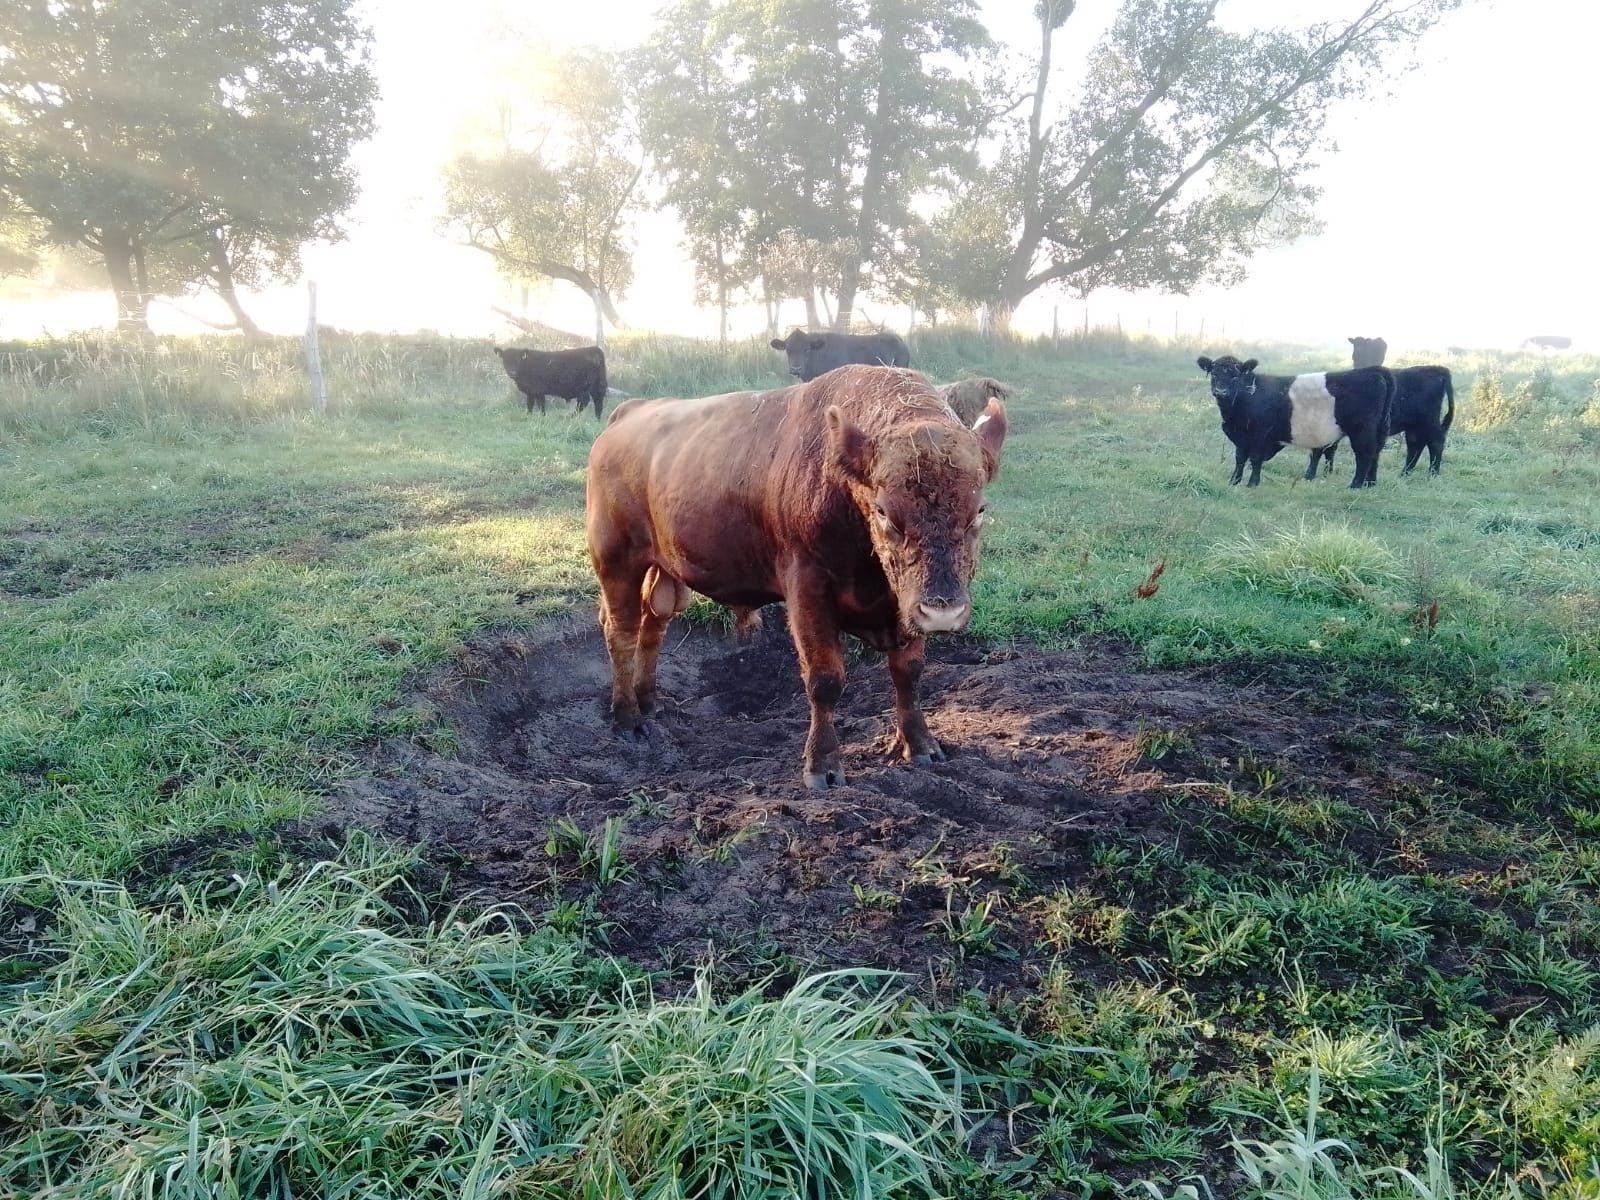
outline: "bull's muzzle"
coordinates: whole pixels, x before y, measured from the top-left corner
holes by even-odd
[[[922,633],[956,632],[965,628],[971,617],[971,604],[967,602],[954,603],[922,601],[917,604],[914,616],[915,625]]]

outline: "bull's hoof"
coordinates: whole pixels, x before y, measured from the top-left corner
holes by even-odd
[[[822,772],[810,772],[804,775],[805,786],[808,790],[817,791],[824,791],[831,787],[844,786],[847,781],[842,770],[835,769]]]
[[[649,741],[648,726],[641,721],[635,724],[629,725],[618,723],[613,725],[613,729],[616,736],[625,743],[634,744],[643,744]]]
[[[897,735],[893,747],[894,752],[907,763],[920,766],[947,761],[947,756],[938,742],[930,736],[924,741],[914,746],[902,736]]]
[[[648,715],[656,710],[658,698],[656,691],[652,690],[639,692],[636,697],[636,702],[641,715]]]

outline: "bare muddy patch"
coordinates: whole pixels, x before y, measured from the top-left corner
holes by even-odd
[[[1031,900],[1089,875],[1096,847],[1182,843],[1189,835],[1186,808],[1214,803],[1207,788],[1265,765],[1279,786],[1363,803],[1408,784],[1416,775],[1387,702],[1338,700],[1310,687],[1143,667],[1117,646],[1054,651],[953,640],[932,643],[922,692],[929,724],[951,761],[913,768],[891,758],[892,691],[885,666],[875,655],[853,662],[838,715],[849,785],[818,794],[801,787],[801,750],[808,720],[795,657],[777,609],[760,635],[745,649],[715,630],[674,626],[661,658],[662,706],[643,745],[613,736],[604,711],[610,671],[598,629],[578,629],[478,645],[418,700],[437,709],[458,743],[448,755],[408,742],[380,747],[370,776],[349,782],[332,801],[332,817],[422,844],[451,861],[459,887],[492,899],[512,899],[534,911],[585,900],[613,949],[648,965],[673,968],[708,956],[867,965],[916,971],[962,962],[961,978],[999,982],[1024,968],[1037,933]],[[611,819],[621,862],[600,861],[600,840]]]

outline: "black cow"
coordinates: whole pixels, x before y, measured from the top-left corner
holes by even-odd
[[[1352,346],[1352,364],[1354,368],[1375,367],[1383,366],[1388,346],[1384,338],[1351,337],[1347,339]]]
[[[547,352],[520,348],[495,348],[506,372],[526,398],[527,411],[532,412],[536,403],[541,414],[546,413],[546,396],[551,395],[575,401],[580,412],[586,404],[592,403],[596,417],[600,418],[608,389],[604,351],[597,346]]]
[[[828,333],[809,333],[794,328],[787,339],[772,339],[771,348],[787,353],[789,374],[807,383],[826,372],[848,364],[881,365],[905,368],[910,366],[909,350],[903,339],[891,332],[863,335]]]
[[[1439,475],[1447,435],[1453,422],[1454,408],[1453,380],[1449,369],[1441,366],[1427,365],[1393,370],[1395,389],[1388,427],[1388,435],[1404,434],[1408,453],[1401,474],[1410,474],[1425,448],[1430,457],[1429,475]],[[1326,473],[1331,473],[1336,444],[1312,450],[1305,478],[1309,480],[1316,477],[1319,457],[1326,457]]]
[[[1386,438],[1388,417],[1394,389],[1393,375],[1382,367],[1330,373],[1322,372],[1292,376],[1256,375],[1257,359],[1241,362],[1230,355],[1215,360],[1202,356],[1197,363],[1209,377],[1211,391],[1220,408],[1223,430],[1236,449],[1236,464],[1229,483],[1239,484],[1247,459],[1252,468],[1248,487],[1259,485],[1261,465],[1287,445],[1320,449],[1348,436],[1358,461],[1351,488],[1375,485],[1378,458]]]

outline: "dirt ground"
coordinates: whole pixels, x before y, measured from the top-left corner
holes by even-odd
[[[1143,668],[1118,646],[1058,652],[953,639],[932,642],[922,694],[930,725],[951,759],[916,769],[888,758],[893,697],[885,664],[871,657],[853,661],[839,719],[849,785],[818,794],[801,787],[801,754],[808,716],[780,609],[771,609],[763,632],[745,649],[712,628],[673,626],[661,658],[662,705],[645,744],[626,744],[611,733],[604,711],[610,671],[598,629],[573,627],[534,638],[484,642],[417,700],[436,708],[460,741],[449,755],[406,741],[380,747],[370,776],[348,783],[332,800],[332,818],[424,844],[452,869],[456,890],[516,902],[535,912],[591,896],[611,948],[648,966],[676,971],[713,957],[727,970],[764,964],[879,966],[964,986],[1003,983],[1019,971],[1033,940],[1024,895],[1050,892],[1090,873],[1096,845],[1140,846],[1186,838],[1186,808],[1208,804],[1206,782],[1233,779],[1250,764],[1270,766],[1287,785],[1358,801],[1404,786],[1412,773],[1390,703],[1335,698],[1292,682]],[[575,849],[547,850],[553,823],[566,818],[594,839],[607,818],[621,818],[625,876],[600,888]],[[950,936],[947,925],[991,892],[1006,892],[995,910],[1002,946],[979,953]]]

